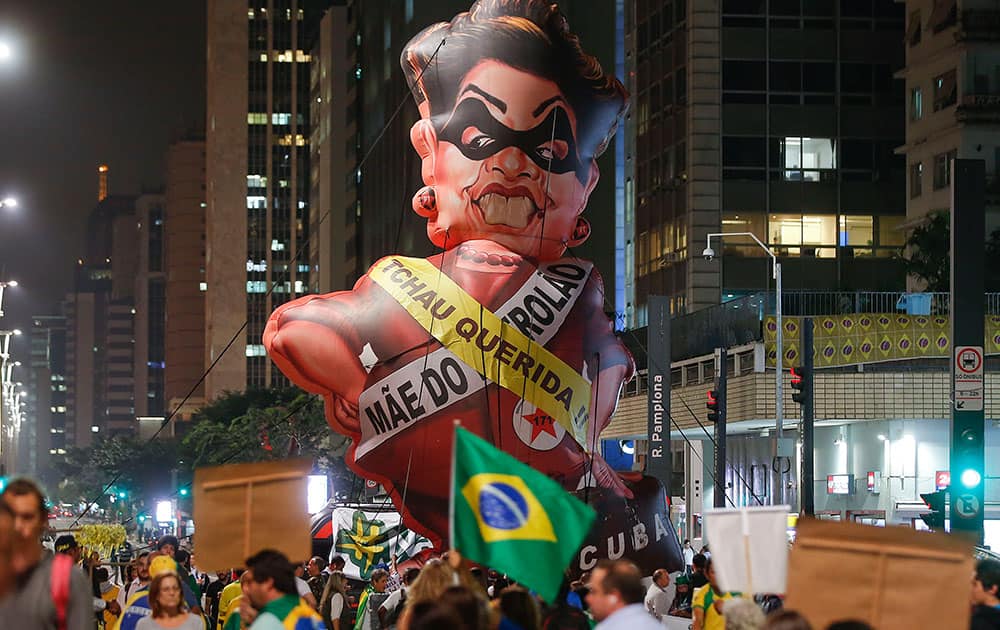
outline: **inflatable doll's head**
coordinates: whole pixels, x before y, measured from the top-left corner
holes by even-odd
[[[447,250],[473,238],[491,240],[523,256],[539,260],[561,258],[566,248],[583,242],[589,234],[589,225],[581,215],[599,176],[596,160],[606,148],[627,103],[627,93],[619,81],[605,74],[597,60],[584,52],[554,2],[543,0],[478,0],[468,12],[457,15],[451,22],[432,25],[413,38],[404,49],[400,60],[422,117],[411,129],[411,140],[421,159],[424,187],[414,198],[414,209],[428,220],[428,235],[434,244]]]

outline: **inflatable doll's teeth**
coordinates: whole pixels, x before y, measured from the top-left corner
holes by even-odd
[[[517,228],[526,228],[530,220],[536,213],[535,205],[530,198],[521,196],[508,198],[494,193],[488,193],[479,200],[479,205],[483,212],[486,223],[493,225],[501,224]]]

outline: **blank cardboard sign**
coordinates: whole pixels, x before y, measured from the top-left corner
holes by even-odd
[[[310,557],[311,547],[307,501],[307,477],[313,464],[308,459],[290,460],[200,468],[195,471],[194,490],[195,549],[199,569],[206,571],[221,571],[243,566],[246,558],[264,548],[276,549],[295,562]]]
[[[971,544],[948,534],[920,532],[904,527],[876,527],[847,523],[800,519],[797,526],[796,539],[789,558],[788,589],[785,607],[801,612],[815,628],[824,628],[832,622],[850,619],[865,621],[877,630],[910,630],[914,628],[965,628],[969,627],[971,578],[974,564]]]
[[[767,506],[711,510],[704,513],[705,532],[711,547],[713,566],[720,586],[723,590],[754,594],[759,593],[781,594],[786,592],[786,577],[788,550],[787,532],[789,506]]]

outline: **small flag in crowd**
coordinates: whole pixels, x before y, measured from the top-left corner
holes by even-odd
[[[564,573],[589,531],[596,517],[594,510],[568,493],[555,481],[460,427],[456,427],[452,466],[452,487],[450,509],[450,544],[466,557],[507,575],[534,591],[546,601],[553,602],[557,596]]]

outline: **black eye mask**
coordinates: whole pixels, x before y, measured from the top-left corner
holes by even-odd
[[[475,99],[466,99],[459,104],[454,113],[438,134],[439,140],[451,143],[459,149],[464,156],[471,160],[482,161],[508,147],[518,147],[543,171],[549,171],[551,155],[551,173],[560,174],[574,172],[581,183],[586,184],[590,169],[579,157],[568,114],[561,108],[555,107],[544,120],[531,130],[515,131],[493,118],[482,101]],[[544,147],[553,139],[567,143],[568,150],[565,158],[560,158]],[[469,127],[474,127],[480,131],[466,143],[462,143],[462,135]],[[555,132],[553,137],[553,122],[555,126]]]

